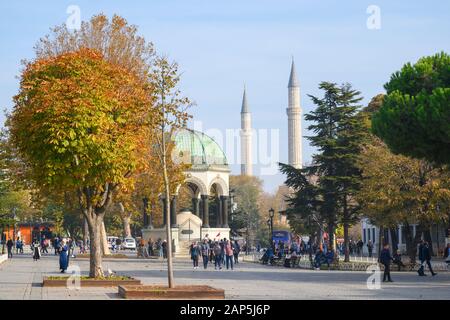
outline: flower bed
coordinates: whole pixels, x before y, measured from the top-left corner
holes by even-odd
[[[141,285],[137,286],[133,285],[119,285],[118,292],[121,297],[127,299],[141,299],[162,300],[171,299],[196,300],[225,299],[225,293],[223,289],[218,289],[207,286],[200,285],[184,286],[177,286],[174,288],[169,288],[164,286],[148,285]]]

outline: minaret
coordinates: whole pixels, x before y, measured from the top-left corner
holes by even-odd
[[[253,176],[252,159],[252,137],[251,114],[248,105],[246,95],[246,90],[244,86],[244,91],[243,96],[241,114],[241,130],[240,134],[241,140],[241,175]]]
[[[288,138],[289,160],[289,164],[296,168],[302,168],[302,136],[301,117],[302,111],[300,105],[300,89],[299,84],[296,73],[295,66],[293,58],[292,60],[291,71],[289,80],[288,89],[288,106],[287,110],[288,122]]]

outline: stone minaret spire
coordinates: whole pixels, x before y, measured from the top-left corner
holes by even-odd
[[[302,168],[302,134],[301,119],[302,111],[300,105],[300,89],[299,84],[296,73],[294,59],[292,59],[291,69],[288,87],[288,106],[287,110],[288,122],[288,138],[289,160],[289,164],[297,168]]]
[[[246,95],[246,90],[244,85],[244,90],[242,103],[241,116],[241,129],[240,133],[241,141],[241,175],[253,176],[252,159],[252,137],[251,114],[248,105]]]

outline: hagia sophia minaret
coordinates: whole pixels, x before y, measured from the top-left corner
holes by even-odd
[[[286,109],[288,118],[288,163],[295,168],[302,168],[302,135],[301,116],[302,112],[300,104],[300,88],[296,73],[294,60],[292,60],[291,70],[288,87],[288,108]]]
[[[241,129],[240,133],[241,141],[241,175],[253,176],[252,155],[252,135],[251,114],[249,109],[247,100],[246,95],[246,90],[244,86],[244,91],[243,96],[241,114]]]

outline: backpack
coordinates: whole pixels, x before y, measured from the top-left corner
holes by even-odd
[[[222,250],[221,246],[219,245],[215,245],[213,250],[215,255],[217,256],[221,254]]]

